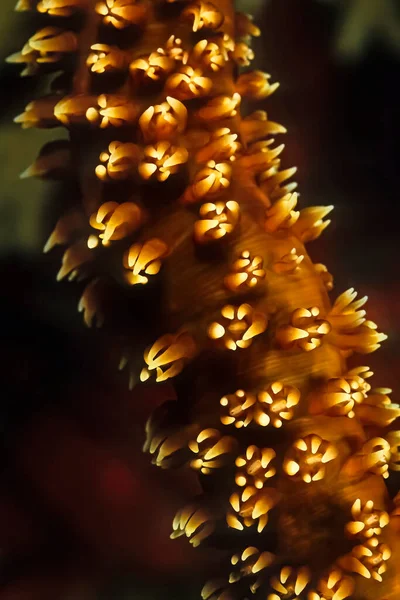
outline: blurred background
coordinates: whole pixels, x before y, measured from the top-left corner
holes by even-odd
[[[57,184],[18,178],[45,142],[59,137],[59,131],[22,130],[11,121],[40,90],[37,80],[19,77],[19,67],[3,63],[6,56],[20,49],[35,29],[27,13],[13,13],[13,0],[2,0],[0,27],[0,269],[2,401],[0,407],[0,600],[58,599],[197,598],[208,565],[217,563],[220,557],[209,551],[193,551],[185,541],[168,541],[173,514],[198,490],[195,482],[182,475],[160,472],[141,453],[145,418],[171,391],[128,392],[110,361],[108,349],[92,331],[86,331],[76,310],[80,285],[55,282],[60,256],[44,256],[41,250],[60,212]],[[281,84],[280,90],[264,104],[271,118],[287,126],[284,167],[297,166],[301,205],[335,204],[333,224],[309,249],[314,262],[324,262],[335,277],[335,295],[352,286],[362,295],[369,295],[368,314],[390,338],[379,352],[364,358],[375,372],[374,385],[394,388],[393,400],[399,402],[400,366],[399,346],[400,320],[398,153],[399,125],[400,1],[394,0],[240,0],[237,8],[254,14],[263,36],[255,41],[256,66],[270,72]]]

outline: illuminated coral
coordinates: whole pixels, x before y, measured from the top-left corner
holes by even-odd
[[[176,173],[181,165],[187,162],[188,156],[188,151],[183,147],[178,147],[173,145],[168,141],[161,141],[153,145],[147,146],[144,150],[144,156],[138,167],[139,172],[142,178],[146,180],[154,176],[160,181],[165,181],[172,174]]]
[[[241,531],[246,527],[251,527],[257,524],[257,532],[261,534],[268,522],[268,514],[270,510],[276,506],[280,499],[280,495],[275,488],[265,488],[258,490],[254,487],[248,486],[241,492],[232,494],[229,500],[231,508],[227,514],[226,520],[229,527]]]
[[[226,287],[232,291],[245,290],[253,288],[262,282],[265,278],[266,272],[263,268],[263,260],[261,256],[251,256],[250,251],[244,250],[236,261],[235,260],[231,267],[231,273],[224,278],[224,283]]]
[[[124,266],[127,270],[126,279],[131,285],[148,283],[149,276],[158,274],[162,264],[162,259],[168,254],[168,247],[161,239],[153,238],[141,244],[135,244],[131,246],[124,256]]]
[[[185,130],[187,118],[187,108],[178,100],[168,95],[164,103],[157,105],[151,106],[139,117],[139,126],[145,141],[153,141],[166,139],[170,139]]]
[[[111,25],[117,29],[123,29],[131,25],[140,23],[146,15],[146,5],[139,0],[102,0],[96,4],[95,9],[97,13],[103,17],[103,23]]]
[[[190,504],[179,510],[175,516],[173,522],[173,531],[171,535],[171,539],[175,539],[184,535],[188,538],[193,547],[199,546],[201,542],[212,534],[215,528],[215,523],[211,512],[201,506],[194,504]]]
[[[391,455],[391,450],[389,442],[382,438],[373,438],[366,443],[363,447],[362,453],[365,458],[365,464],[370,472],[382,475],[385,479],[389,476],[388,472],[388,465]]]
[[[400,405],[393,403],[388,395],[393,391],[388,388],[376,388],[367,395],[362,402],[355,407],[355,413],[360,422],[366,425],[377,425],[381,427],[385,427],[400,417]]]
[[[139,80],[144,80],[148,79],[153,81],[157,81],[167,76],[173,69],[175,65],[174,59],[169,57],[164,50],[161,48],[147,56],[139,58],[131,62],[130,68],[131,75]]]
[[[128,61],[126,54],[117,47],[104,44],[95,44],[91,46],[91,51],[86,61],[86,63],[92,72],[100,74],[108,72],[121,71],[127,67]]]
[[[365,298],[353,303],[353,300],[356,294],[351,287],[337,299],[327,319],[333,324],[332,331],[330,335],[330,341],[349,354],[355,351],[364,354],[373,352],[380,347],[381,342],[387,339],[387,335],[377,332],[377,326],[374,322],[365,319],[365,311],[359,311],[358,308],[364,304],[367,298]]]
[[[265,481],[276,474],[276,469],[270,465],[276,455],[275,451],[271,448],[259,448],[254,445],[247,447],[245,455],[237,457],[235,463],[238,468],[235,478],[236,484],[241,487],[247,486],[251,486],[259,489],[263,488]]]
[[[216,579],[207,582],[203,588],[201,594],[202,600],[230,600],[232,596],[230,590],[228,589],[229,585],[229,581],[222,579]]]
[[[267,596],[267,600],[301,600],[303,591],[311,580],[311,572],[307,567],[293,568],[285,565],[280,571],[279,575],[271,578],[270,585],[273,591]]]
[[[152,455],[152,463],[163,469],[182,466],[190,459],[190,451],[187,444],[198,431],[198,427],[193,425],[181,427],[177,428],[170,424],[166,418],[168,414],[167,408],[163,405],[153,412],[146,424],[146,440],[142,450]]]
[[[228,61],[231,55],[235,48],[235,43],[231,36],[226,33],[222,33],[221,45],[221,49],[222,49],[225,61]]]
[[[306,246],[326,229],[333,206],[300,206],[294,167],[287,168],[281,137],[286,127],[270,119],[269,96],[279,87],[266,72],[240,70],[252,61],[251,37],[261,34],[248,15],[233,12],[233,0],[19,0],[17,10],[34,10],[45,24],[10,61],[25,63],[23,74],[44,73],[49,94],[30,103],[16,120],[24,128],[65,128],[68,139],[49,140],[22,176],[62,179],[70,211],[56,223],[43,251],[63,246],[57,279],[85,281],[78,307],[87,326],[106,324],[106,332],[98,332],[129,381],[135,403],[146,397],[155,408],[147,422],[144,449],[159,468],[181,468],[196,496],[174,516],[172,538],[185,537],[194,547],[205,541],[211,552],[217,547],[228,570],[203,588],[203,600],[241,600],[254,594],[256,600],[394,600],[400,589],[396,569],[400,549],[400,499],[388,497],[397,482],[384,483],[391,470],[400,471],[400,409],[384,386],[371,389],[369,367],[346,364],[353,352],[372,353],[386,337],[366,315],[364,298],[358,298],[352,287],[330,303],[333,278],[325,265],[309,257]],[[225,550],[232,548],[231,565],[225,563]]]
[[[197,112],[199,118],[205,121],[217,121],[230,118],[235,117],[237,113],[237,109],[241,101],[241,95],[235,92],[232,96],[217,96],[208,101],[208,103]]]
[[[276,338],[279,344],[285,349],[289,349],[296,347],[305,351],[310,351],[317,348],[321,345],[323,338],[330,332],[331,327],[328,321],[323,319],[318,319],[320,312],[316,306],[309,308],[301,308],[297,309],[292,313],[289,325],[283,325],[279,327],[276,334]]]
[[[39,13],[48,14],[54,16],[67,17],[73,14],[78,9],[83,8],[85,0],[41,0],[37,5],[37,9]]]
[[[392,555],[390,549],[385,543],[379,543],[378,539],[374,537],[363,544],[354,547],[351,553],[339,559],[338,563],[344,570],[358,574],[368,579],[372,578],[381,583],[383,579],[382,575],[386,572],[387,568],[386,563]]]
[[[389,442],[383,438],[375,437],[365,442],[359,452],[350,458],[344,467],[344,472],[353,477],[358,477],[362,476],[367,472],[387,478],[389,475],[388,471],[391,454],[391,450]]]
[[[285,472],[288,476],[300,479],[307,483],[318,481],[324,478],[325,474],[325,465],[335,459],[338,455],[338,450],[334,445],[314,434],[311,434],[295,441],[286,455],[283,467]]]
[[[83,124],[89,120],[87,114],[89,110],[94,122],[98,120],[99,114],[97,110],[93,106],[97,99],[86,95],[73,95],[64,97],[56,103],[53,110],[53,114],[59,122],[66,126],[69,126],[75,124]],[[105,106],[102,99],[102,104]]]
[[[310,591],[308,595],[308,600],[345,600],[346,598],[350,598],[353,593],[355,586],[355,582],[351,577],[344,575],[340,569],[336,567],[332,567],[328,573],[317,582],[316,591]]]
[[[76,51],[78,44],[77,37],[73,31],[68,31],[55,27],[47,27],[40,30],[32,36],[24,46],[20,53],[14,54],[7,58],[7,62],[14,63],[24,63],[27,65],[21,75],[34,75],[41,64],[56,63],[62,59],[64,55]]]
[[[252,422],[254,414],[254,406],[256,402],[256,396],[253,394],[249,394],[242,390],[238,390],[233,394],[228,395],[221,398],[220,403],[224,410],[222,411],[221,418],[221,423],[228,425],[234,424],[236,428],[246,427],[248,425]]]
[[[140,153],[138,146],[131,143],[123,143],[118,141],[114,141],[109,145],[108,149],[100,154],[99,158],[102,164],[98,165],[95,170],[97,177],[103,181],[112,180],[122,180],[127,178],[134,173],[137,169]]]
[[[231,58],[233,59],[235,63],[242,67],[251,65],[249,64],[254,58],[254,52],[245,42],[241,42],[236,44],[234,49],[231,54]]]
[[[248,14],[240,12],[235,12],[235,25],[238,37],[249,36],[257,37],[261,35],[261,30],[253,22],[253,17]]]
[[[247,152],[242,155],[238,158],[238,162],[239,166],[247,171],[251,176],[255,177],[259,175],[263,170],[267,169],[279,159],[277,158],[284,148],[283,144],[274,148],[269,147],[274,140],[269,140],[267,141],[262,141],[254,143],[248,146]]]
[[[269,385],[266,389],[256,393],[249,393],[242,390],[238,390],[233,394],[228,395],[221,398],[220,403],[224,409],[221,416],[221,422],[226,425],[234,424],[236,428],[246,427],[253,421],[258,425],[264,427],[270,425],[276,428],[280,428],[284,422],[292,419],[294,414],[293,410],[300,400],[300,393],[298,389],[293,386],[287,385],[277,381]]]
[[[225,64],[225,59],[224,54],[219,44],[207,39],[203,39],[195,45],[190,55],[190,60],[195,63],[199,63],[203,68],[216,72],[220,70]]]
[[[374,509],[374,503],[371,499],[363,504],[359,498],[352,504],[351,512],[353,520],[346,525],[346,531],[352,536],[356,536],[367,539],[381,534],[382,530],[389,522],[389,516],[387,512]]]
[[[188,7],[183,10],[182,17],[191,22],[193,31],[196,32],[202,28],[217,29],[221,26],[224,20],[224,16],[223,15],[216,5],[211,2],[200,0],[196,0],[191,2]]]
[[[176,63],[187,62],[187,53],[184,49],[182,45],[182,40],[174,35],[171,35],[166,42],[162,48],[163,49],[158,49],[158,52],[165,53],[166,57],[173,59]]]
[[[390,447],[390,456],[389,469],[396,471],[400,471],[400,431],[392,431],[388,433],[387,437]],[[399,407],[397,410],[399,411]]]
[[[259,100],[265,99],[269,96],[279,87],[279,83],[270,84],[269,80],[271,76],[268,74],[258,70],[256,71],[248,72],[240,75],[236,82],[236,90],[241,96]]]
[[[231,559],[231,563],[236,568],[231,573],[229,577],[229,583],[234,583],[250,577],[252,581],[249,585],[250,591],[254,594],[261,585],[265,577],[265,570],[273,563],[275,558],[273,554],[269,552],[262,552],[254,547],[247,547],[243,552],[233,555]]]
[[[297,271],[304,258],[304,255],[298,255],[296,249],[297,248],[292,248],[288,253],[284,255],[274,262],[273,266],[273,270],[277,273],[292,273]]]
[[[96,248],[101,240],[102,245],[106,246],[112,241],[122,239],[139,228],[142,222],[142,211],[136,204],[127,202],[128,203],[119,204],[115,202],[107,202],[100,207],[97,212],[92,214],[90,218],[90,226],[101,233],[96,234],[91,234],[88,239],[88,247],[91,249]]]
[[[330,223],[330,220],[323,221],[324,217],[332,211],[334,207],[332,206],[317,206],[315,207],[308,207],[299,211],[299,216],[293,227],[293,231],[303,243],[317,239]]]
[[[355,300],[357,294],[352,287],[337,298],[329,314],[329,320],[333,328],[343,330],[355,328],[365,322],[366,310],[359,310],[366,302],[368,298],[366,296],[356,301]]]
[[[276,201],[267,212],[266,215],[265,227],[267,232],[274,232],[280,229],[286,229],[292,227],[296,222],[299,216],[299,211],[294,210],[297,204],[298,197],[297,193],[289,193],[282,198]]]
[[[327,290],[327,291],[331,291],[333,288],[333,277],[331,273],[329,273],[328,269],[324,264],[320,263],[314,265],[314,268],[318,274],[319,274],[324,285]]]
[[[204,163],[212,160],[216,162],[223,161],[234,161],[237,153],[240,149],[240,145],[238,141],[238,134],[232,133],[230,129],[224,127],[213,131],[207,144],[196,153],[196,161],[200,163]]]
[[[348,372],[344,377],[328,380],[315,394],[310,404],[310,412],[314,414],[323,413],[333,416],[345,415],[352,419],[355,415],[355,407],[365,403],[371,386],[365,379],[373,374],[368,367],[358,367]],[[364,377],[361,377],[361,372]]]
[[[54,229],[48,239],[43,249],[46,254],[48,252],[57,245],[65,245],[73,240],[76,231],[83,230],[86,224],[85,219],[81,212],[75,210],[66,214],[58,220]]]
[[[269,120],[266,112],[262,110],[258,110],[243,118],[240,124],[240,133],[247,143],[252,143],[260,140],[269,135],[281,134],[286,133],[286,128],[279,124]]]
[[[144,352],[144,359],[147,366],[141,370],[140,381],[146,381],[149,377],[154,376],[157,382],[161,382],[175,376],[181,372],[187,361],[191,359],[195,354],[196,350],[196,346],[192,336],[186,332],[182,332],[177,334],[166,334],[160,338]]]
[[[230,436],[223,436],[218,430],[209,428],[204,430],[199,433],[195,440],[191,440],[188,445],[194,456],[189,464],[195,470],[200,471],[203,475],[207,475],[220,468],[232,460],[232,455],[235,451],[236,447],[236,439]]]
[[[231,168],[229,163],[217,163],[213,160],[209,160],[205,167],[199,170],[196,174],[191,184],[187,189],[183,197],[183,202],[188,204],[197,202],[203,199],[212,199],[219,196],[223,191],[229,187],[231,178]]]
[[[100,279],[94,279],[86,286],[78,305],[78,311],[84,313],[84,322],[90,328],[96,320],[97,327],[101,327],[104,323],[105,317],[101,307],[102,287],[102,283]]]
[[[208,77],[204,77],[202,70],[198,68],[194,69],[190,66],[184,66],[168,78],[166,84],[166,88],[169,93],[180,100],[186,100],[199,97],[206,95],[210,92],[212,86],[212,82]]]
[[[97,98],[97,106],[90,107],[86,112],[86,116],[89,122],[93,124],[99,125],[100,128],[105,128],[109,126],[120,127],[124,125],[133,123],[136,119],[137,115],[136,107],[130,103],[128,99],[122,96],[117,96],[102,94]]]
[[[196,241],[201,244],[206,244],[220,239],[232,233],[238,223],[240,211],[239,206],[236,201],[230,200],[227,202],[218,201],[215,203],[206,203],[201,206],[199,213],[200,219],[194,223],[194,236]]]
[[[70,246],[63,254],[61,266],[57,274],[57,281],[60,281],[66,277],[71,281],[74,279],[80,279],[81,277],[83,268],[92,258],[90,250],[84,242],[77,242]]]
[[[44,145],[36,158],[20,175],[20,179],[24,179],[34,177],[39,177],[49,179],[56,179],[70,175],[72,164],[72,155],[70,141],[60,139],[52,141]]]
[[[291,194],[297,187],[297,182],[287,182],[297,171],[297,167],[294,167],[280,171],[279,169],[280,163],[278,162],[259,175],[260,187],[268,196],[272,201],[275,200],[277,201],[283,198],[288,194]]]
[[[266,426],[270,424],[276,428],[280,428],[284,422],[292,419],[294,414],[293,409],[300,402],[300,393],[298,389],[293,386],[285,385],[281,381],[277,381],[272,383],[264,390],[257,394],[257,403],[254,409],[254,419],[260,426]]]
[[[261,334],[266,330],[268,323],[268,319],[266,315],[256,311],[248,304],[243,304],[238,307],[231,305],[226,305],[221,311],[221,316],[220,320],[211,324],[208,329],[208,336],[213,340],[220,340],[227,349],[233,350],[247,348],[251,345],[253,338]]]

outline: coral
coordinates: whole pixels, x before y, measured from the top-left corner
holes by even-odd
[[[236,308],[232,305],[227,305],[222,308],[221,313],[221,317],[218,321],[211,324],[208,329],[208,336],[213,340],[221,340],[223,344],[227,349],[234,350],[238,348],[248,348],[251,344],[254,337],[263,333],[267,326],[268,322],[267,318],[264,314],[255,312],[249,304],[243,304]]]
[[[196,547],[200,545],[202,541],[212,534],[215,528],[212,511],[208,511],[200,506],[196,505],[188,505],[178,511],[173,521],[173,532],[170,538],[175,539],[183,535],[186,535],[192,545]]]
[[[236,261],[235,260],[231,267],[231,274],[227,275],[224,280],[225,286],[232,291],[235,291],[241,289],[248,289],[253,288],[262,282],[266,278],[266,273],[263,267],[263,259],[259,256],[252,257],[249,251],[244,250]]]
[[[50,235],[44,251],[64,246],[58,279],[85,280],[78,308],[86,324],[101,327],[115,340],[115,352],[129,372],[130,385],[174,386],[176,398],[158,406],[147,423],[145,449],[160,468],[185,468],[197,477],[203,492],[176,513],[171,538],[185,536],[194,547],[204,543],[231,551],[221,580],[213,580],[203,588],[203,600],[241,600],[254,593],[255,600],[395,600],[399,593],[399,496],[391,501],[385,481],[392,470],[400,470],[400,407],[390,399],[391,389],[370,386],[371,371],[357,357],[377,350],[386,337],[366,315],[366,301],[351,288],[330,302],[333,278],[325,264],[312,262],[307,245],[326,231],[332,206],[300,206],[294,168],[282,168],[283,144],[274,141],[286,128],[271,119],[263,107],[278,86],[266,72],[247,69],[253,58],[250,39],[261,34],[249,15],[234,13],[231,0],[43,0],[39,2],[19,2],[18,8],[37,10],[47,22],[10,61],[24,64],[23,75],[63,71],[64,76],[55,78],[50,95],[33,100],[16,120],[23,128],[67,128],[70,138],[47,145],[23,175],[56,178],[62,173],[75,180],[77,195]]]
[[[196,241],[200,244],[204,244],[218,240],[232,233],[239,221],[240,209],[239,204],[233,200],[228,200],[227,202],[219,201],[215,203],[206,203],[201,206],[199,212],[200,219],[194,223],[194,236]]]
[[[312,434],[295,441],[285,457],[283,465],[283,469],[288,476],[297,478],[309,483],[323,479],[325,475],[325,465],[337,457],[338,452],[334,445],[316,435]]]

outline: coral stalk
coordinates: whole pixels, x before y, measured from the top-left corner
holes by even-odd
[[[331,303],[328,293],[334,281],[325,265],[312,262],[307,244],[322,234],[333,206],[299,207],[295,182],[288,182],[297,169],[281,169],[282,146],[273,138],[286,132],[261,109],[246,114],[241,100],[262,103],[279,88],[268,73],[247,68],[253,57],[251,37],[261,34],[248,15],[234,13],[232,1],[114,0],[48,0],[17,5],[47,14],[46,18],[80,16],[70,29],[41,29],[11,61],[26,63],[25,75],[62,67],[65,75],[54,80],[52,94],[29,104],[17,121],[25,127],[67,127],[70,139],[68,147],[42,156],[25,174],[47,176],[68,152],[67,175],[77,179],[81,196],[73,199],[70,213],[60,218],[44,250],[66,245],[58,278],[86,280],[80,305],[86,324],[104,325],[121,342],[121,368],[127,368],[131,386],[173,381],[177,398],[156,410],[147,426],[145,448],[158,466],[189,469],[196,472],[205,492],[175,516],[172,537],[186,536],[194,546],[203,543],[234,550],[222,583],[211,582],[203,589],[203,599],[246,598],[250,592],[267,600],[395,600],[400,589],[395,562],[399,555],[398,510],[389,498],[385,482],[390,469],[399,470],[399,432],[394,429],[400,410],[381,388],[370,391],[368,367],[347,367],[349,356],[374,352],[386,337],[367,316],[362,299],[351,288]]]

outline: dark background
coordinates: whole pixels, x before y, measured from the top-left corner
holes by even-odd
[[[145,417],[162,399],[159,392],[129,392],[96,333],[85,329],[76,310],[80,286],[54,282],[60,256],[44,256],[40,251],[59,213],[57,185],[17,178],[31,162],[44,142],[59,136],[59,132],[22,131],[11,121],[41,89],[36,80],[18,78],[19,67],[3,64],[3,57],[18,50],[35,29],[27,14],[13,15],[11,2],[3,0],[0,30],[0,238],[1,331],[0,478],[0,600],[79,598],[197,597],[209,563],[216,564],[218,556],[205,550],[193,552],[185,540],[167,541],[173,514],[196,490],[196,483],[185,476],[157,471],[141,453]],[[324,262],[335,277],[335,296],[349,287],[369,296],[368,315],[389,337],[380,351],[363,359],[375,372],[374,385],[394,388],[393,400],[398,402],[400,309],[398,164],[399,114],[400,4],[395,0],[275,0],[243,3],[241,8],[255,13],[263,35],[255,42],[256,66],[270,72],[282,87],[264,105],[271,119],[287,126],[284,167],[297,165],[301,205],[334,204],[333,224],[309,249],[314,262]]]

